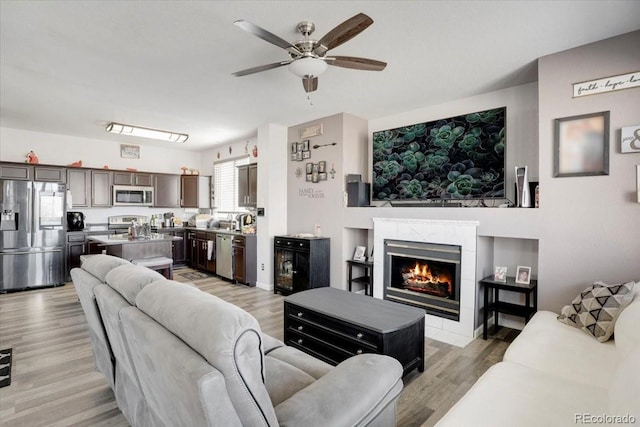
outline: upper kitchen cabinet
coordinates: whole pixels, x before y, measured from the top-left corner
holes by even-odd
[[[67,188],[71,193],[73,208],[86,207],[111,207],[111,196],[112,172],[104,170],[78,169],[67,169],[66,180],[67,178]]]
[[[34,180],[37,181],[66,183],[66,172],[65,168],[53,167],[45,167],[37,166],[34,170]]]
[[[112,177],[113,177],[112,172],[104,170],[91,170],[91,207],[112,207],[111,198]]]
[[[240,166],[238,168],[238,206],[243,207],[257,207],[257,163],[252,163],[252,164]]]
[[[179,175],[174,175],[156,174],[154,177],[154,193],[155,197],[154,206],[158,207],[177,208],[181,207],[181,180]]]
[[[188,208],[211,208],[211,176],[189,175],[181,175],[181,207]]]
[[[153,174],[148,173],[132,172],[114,172],[113,177],[113,184],[116,185],[148,186],[154,186],[153,178]]]
[[[73,208],[84,207],[91,207],[91,170],[85,169],[67,169],[67,189],[70,191],[72,199],[72,204]]]
[[[4,179],[15,180],[31,180],[33,176],[33,166],[24,165],[16,164],[0,164],[0,178]]]

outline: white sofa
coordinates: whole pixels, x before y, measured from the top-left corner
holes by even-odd
[[[634,299],[621,313],[614,327],[614,339],[601,343],[581,330],[558,321],[556,313],[545,311],[537,312],[507,350],[502,361],[489,369],[463,397],[439,422],[436,426],[520,426],[573,426],[583,424],[607,425],[611,424],[640,425],[640,282],[634,285]]]

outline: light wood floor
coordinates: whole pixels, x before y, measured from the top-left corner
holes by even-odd
[[[0,349],[13,347],[12,384],[0,389],[0,425],[8,427],[19,426],[31,427],[48,426],[128,426],[127,421],[118,409],[112,392],[101,374],[95,371],[86,322],[72,282],[60,287],[0,295]],[[433,426],[490,366],[501,360],[508,345],[517,336],[517,331],[502,328],[497,335],[486,341],[479,338],[463,349],[428,339],[425,340],[426,370],[422,373],[415,371],[404,378],[405,386],[398,403],[398,426]],[[241,307],[257,318],[264,332],[283,340],[283,297],[264,290],[236,285],[214,278],[194,281],[202,290],[218,296]],[[188,281],[179,275],[192,269],[175,270],[175,280]]]

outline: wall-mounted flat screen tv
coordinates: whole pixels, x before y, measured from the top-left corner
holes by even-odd
[[[422,201],[451,199],[455,200],[505,198],[505,176],[506,106],[434,121],[374,132],[373,137],[372,197],[374,201]]]

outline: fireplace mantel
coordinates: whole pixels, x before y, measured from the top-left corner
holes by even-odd
[[[374,248],[383,248],[385,239],[453,245],[459,245],[461,249],[460,320],[456,321],[425,314],[425,336],[434,339],[458,346],[463,347],[472,341],[478,334],[475,327],[475,320],[477,313],[477,294],[478,290],[476,268],[477,231],[479,221],[461,221],[385,218],[373,218],[374,228]],[[382,300],[384,292],[384,251],[377,249],[374,253],[374,283],[373,296]]]

